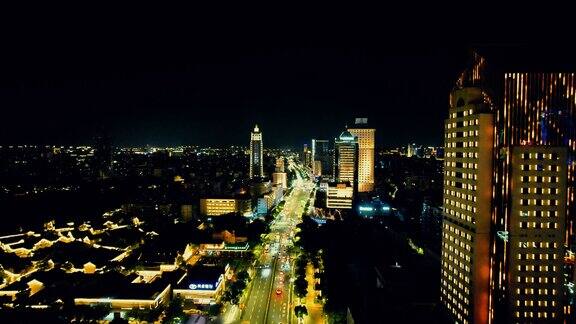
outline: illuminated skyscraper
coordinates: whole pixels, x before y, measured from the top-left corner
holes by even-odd
[[[507,320],[511,322],[525,321],[538,322],[561,321],[568,314],[573,313],[573,306],[563,305],[565,298],[563,284],[565,274],[570,282],[574,283],[574,267],[569,263],[564,265],[564,257],[573,255],[574,237],[573,231],[575,211],[574,188],[576,145],[576,75],[572,73],[504,73],[503,109],[498,110],[499,155],[497,188],[495,214],[498,220],[496,231],[507,234],[506,239],[497,239],[494,269],[506,269],[497,273],[494,280],[503,283],[497,292],[496,305],[506,303]]]
[[[358,178],[357,174],[358,156],[358,143],[357,138],[348,131],[343,131],[339,137],[335,139],[335,149],[334,170],[335,180],[340,183],[349,182],[353,187],[355,192],[357,189],[357,182]]]
[[[463,72],[451,94],[449,116],[445,123],[444,214],[441,261],[441,302],[459,323],[552,322],[573,321],[573,306],[567,303],[565,282],[574,283],[573,249],[574,237],[574,179],[576,143],[576,78],[574,73],[505,73],[501,71],[488,75],[483,57],[474,54],[473,66]],[[489,86],[500,85],[503,80],[503,91],[495,91]]]
[[[328,140],[312,139],[312,156],[314,171],[314,175],[321,175],[327,177],[332,177],[332,169],[333,159],[332,159]],[[319,163],[319,168],[317,167]]]
[[[355,121],[354,127],[347,129],[351,134],[357,137],[358,143],[358,192],[370,192],[374,190],[374,170],[375,148],[375,128],[369,128],[367,118],[356,118]]]
[[[249,174],[250,178],[261,178],[264,176],[263,169],[263,148],[262,133],[257,125],[255,125],[254,129],[251,133],[250,150],[250,165]]]
[[[567,181],[566,147],[528,145],[512,147],[511,156],[512,171],[510,177],[511,184],[509,233],[508,237],[509,249],[508,281],[509,307],[507,322],[547,322],[561,320],[563,311],[564,289],[564,247],[566,211]]]
[[[484,92],[479,87],[459,87],[452,92],[450,100],[449,118],[445,121],[445,148],[444,177],[444,219],[442,233],[441,276],[441,301],[457,321],[463,323],[488,323],[489,314],[490,256],[492,197],[493,153],[494,125],[493,115],[484,97]]]
[[[308,144],[304,144],[303,147],[303,155],[302,160],[305,166],[307,167],[311,167],[312,165],[312,152]]]

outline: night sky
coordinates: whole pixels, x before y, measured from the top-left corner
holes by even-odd
[[[442,145],[443,120],[447,113],[448,93],[468,57],[473,41],[458,42],[447,38],[437,39],[427,34],[392,36],[388,26],[368,29],[326,29],[319,24],[278,29],[254,23],[247,27],[235,20],[224,23],[191,20],[191,24],[171,24],[169,18],[122,23],[77,17],[73,21],[21,24],[17,32],[4,37],[0,63],[0,108],[5,112],[0,121],[0,142],[6,144],[90,144],[97,131],[109,134],[116,145],[247,145],[251,128],[257,122],[264,131],[264,145],[274,147],[299,147],[312,138],[333,138],[356,117],[365,116],[377,130],[378,146],[399,145],[414,142],[430,145]]]

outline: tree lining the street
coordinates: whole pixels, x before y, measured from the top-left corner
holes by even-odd
[[[247,271],[240,271],[236,276],[235,280],[230,282],[227,287],[222,297],[222,302],[228,302],[235,305],[238,305],[240,298],[250,279],[249,275]]]

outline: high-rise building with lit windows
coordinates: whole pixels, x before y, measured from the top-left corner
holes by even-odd
[[[333,161],[330,150],[329,142],[328,140],[312,139],[312,143],[311,147],[312,149],[313,170],[315,175],[320,176],[327,177],[331,177],[332,173],[332,167]]]
[[[338,138],[335,138],[334,174],[336,181],[340,183],[349,182],[353,187],[355,193],[357,190],[357,185],[358,177],[357,173],[358,157],[358,143],[357,138],[348,131],[343,131]]]
[[[575,190],[574,185],[576,178],[576,73],[504,73],[504,97],[503,108],[498,117],[502,120],[500,134],[504,148],[532,145],[567,147],[568,184],[568,206],[567,215],[569,222],[566,235],[567,241],[573,251],[575,247],[574,231],[576,212]],[[505,177],[502,181],[511,181]],[[510,167],[506,163],[505,168]]]
[[[375,152],[375,129],[368,126],[368,118],[356,118],[354,126],[349,128],[348,131],[353,135],[357,137],[358,143],[358,192],[370,192],[374,190],[374,176],[375,168],[374,170]]]
[[[513,147],[511,157],[512,173],[511,171],[510,218],[508,239],[510,252],[508,277],[509,295],[509,315],[508,322],[539,321],[543,322],[558,320],[562,317],[564,293],[564,251],[567,181],[567,148],[563,147],[527,145]]]
[[[312,153],[311,149],[308,144],[304,144],[303,147],[302,160],[303,164],[307,167],[311,167],[312,165]]]
[[[263,148],[262,133],[257,124],[251,133],[250,148],[250,153],[249,178],[261,178],[264,176],[263,167]]]
[[[441,301],[456,320],[461,323],[487,323],[489,315],[490,273],[491,212],[493,163],[494,117],[483,90],[478,87],[469,86],[456,88],[450,96],[449,118],[445,122],[444,199],[444,218],[442,234],[441,287]]]
[[[508,305],[499,312],[512,321],[546,322],[551,320],[569,319],[574,310],[571,305],[549,306],[552,301],[557,305],[563,301],[563,293],[553,295],[554,290],[547,290],[548,306],[532,304],[542,298],[538,293],[542,286],[535,280],[544,274],[539,269],[558,269],[558,274],[574,284],[574,218],[576,214],[574,196],[574,179],[576,148],[576,73],[504,72],[501,107],[497,112],[499,142],[495,203],[496,231],[505,234],[508,240],[497,237],[494,243],[495,250],[494,269],[504,269],[500,271],[494,271],[495,305]],[[511,241],[526,229],[517,228],[519,221],[525,226],[544,226],[538,222],[555,224],[554,232],[536,238],[547,246],[546,252],[548,259],[538,258],[522,260],[523,269],[535,269],[524,274],[530,279],[534,278],[535,282],[525,283],[523,295],[517,295],[517,290],[512,273],[518,270],[518,247]],[[534,213],[549,211],[555,216],[553,220],[538,217],[530,221],[517,219],[519,212],[524,212],[520,207],[527,209],[532,208]],[[531,173],[528,179],[535,176],[534,188],[525,188],[530,191],[518,194],[519,187],[524,187],[515,175],[522,171]],[[552,179],[558,179],[557,183],[544,182],[550,175],[549,164],[558,164],[560,174],[552,175]],[[537,158],[538,162],[515,164],[519,159],[514,155],[525,150],[527,161]],[[547,192],[552,189],[562,191],[565,183],[565,197],[551,198]],[[561,162],[547,160],[546,149],[555,151],[549,153],[560,156]],[[547,202],[562,201],[562,205],[539,206]],[[557,243],[559,231],[563,232],[561,244]],[[539,228],[535,231],[542,233],[553,229]],[[559,260],[550,257],[555,255],[560,256],[562,265],[560,270]],[[530,205],[518,206],[519,198]],[[536,291],[534,295],[527,296],[526,292]],[[531,170],[517,170],[522,167],[531,168]],[[517,309],[519,303],[524,305],[522,309]]]
[[[449,117],[445,125],[444,212],[441,265],[441,302],[454,320],[463,323],[553,322],[574,321],[574,307],[569,301],[575,295],[565,286],[574,285],[575,276],[574,259],[574,245],[576,144],[576,73],[506,72],[523,68],[504,63],[493,69],[481,56],[474,54],[472,65],[461,74],[450,97]]]

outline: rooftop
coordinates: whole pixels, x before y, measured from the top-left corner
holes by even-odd
[[[211,284],[215,285],[219,280],[221,275],[224,275],[225,271],[225,266],[214,266],[200,265],[189,268],[185,278],[179,282],[176,288],[183,289],[189,289],[191,284]]]

